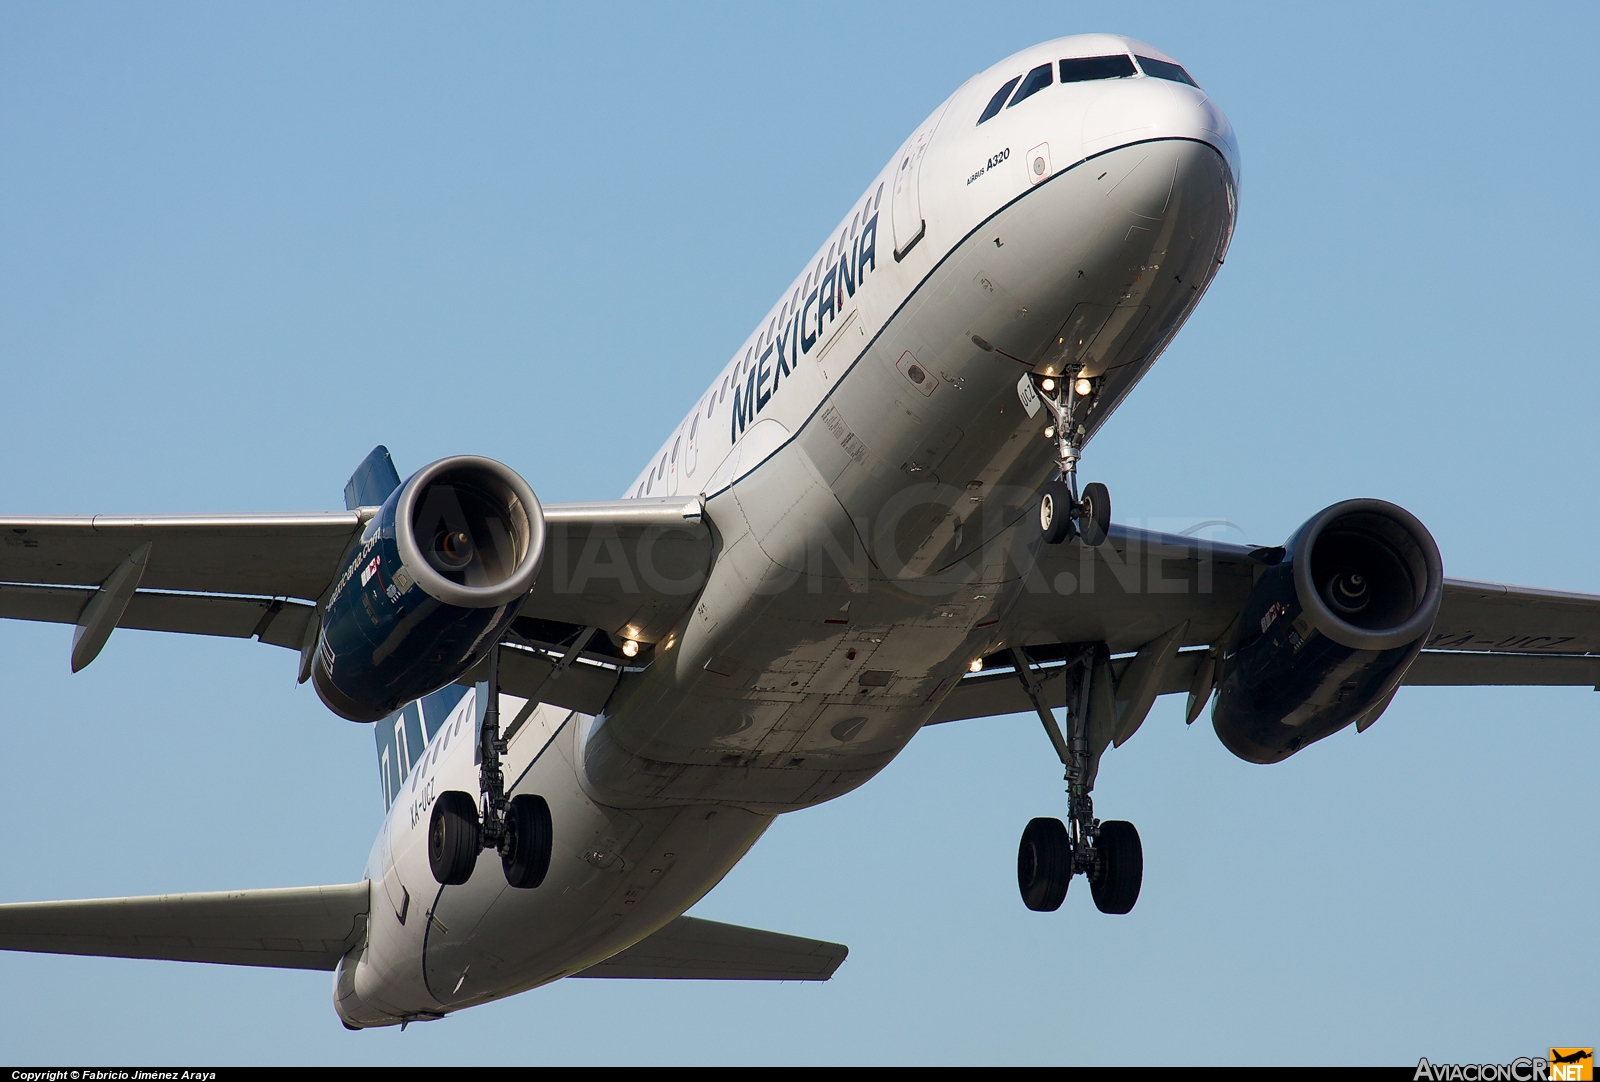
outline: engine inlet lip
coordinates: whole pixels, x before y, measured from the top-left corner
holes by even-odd
[[[421,589],[441,603],[466,608],[494,608],[521,598],[531,590],[541,566],[547,528],[542,507],[530,486],[520,475],[498,461],[480,456],[454,456],[433,462],[419,470],[405,484],[394,513],[395,540],[401,561]],[[521,540],[525,546],[514,572],[503,581],[492,586],[468,586],[454,582],[438,572],[426,558],[418,543],[413,524],[417,501],[435,480],[454,472],[483,475],[508,493],[511,514],[525,516],[527,535]]]
[[[1385,501],[1370,498],[1347,500],[1327,507],[1305,523],[1287,546],[1293,554],[1293,579],[1300,606],[1317,630],[1336,643],[1356,650],[1381,651],[1406,646],[1419,640],[1432,630],[1442,601],[1443,585],[1442,560],[1435,540],[1420,520],[1402,507]],[[1395,627],[1379,630],[1363,629],[1341,618],[1326,604],[1312,581],[1311,552],[1324,529],[1349,516],[1364,513],[1389,520],[1409,536],[1422,555],[1426,577],[1423,594],[1411,616]]]

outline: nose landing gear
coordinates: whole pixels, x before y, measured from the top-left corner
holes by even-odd
[[[507,800],[499,757],[507,751],[506,741],[500,734],[499,714],[498,650],[490,655],[488,683],[479,740],[481,807],[469,793],[453,790],[442,793],[435,801],[429,824],[428,849],[430,866],[436,880],[443,885],[464,885],[471,876],[480,853],[487,848],[498,851],[507,882],[516,889],[539,887],[548,872],[553,848],[553,830],[548,802],[541,796],[526,793]]]
[[[1047,704],[1031,662],[1020,647],[1010,649],[1015,669],[1064,765],[1068,796],[1068,820],[1035,817],[1024,830],[1018,852],[1018,886],[1026,907],[1043,913],[1060,909],[1074,875],[1081,873],[1087,877],[1096,906],[1103,913],[1126,914],[1132,910],[1141,891],[1143,864],[1142,846],[1136,829],[1129,821],[1100,821],[1095,818],[1091,794],[1099,754],[1092,749],[1089,727],[1090,691],[1096,668],[1092,646],[1067,661],[1066,732],[1064,736]]]
[[[1084,399],[1085,409],[1096,389],[1094,381],[1074,374],[1036,379],[1039,397],[1050,412],[1054,423],[1046,434],[1056,440],[1058,452],[1056,478],[1047,483],[1040,497],[1039,520],[1046,544],[1061,544],[1078,535],[1089,546],[1097,546],[1105,541],[1110,525],[1110,497],[1106,486],[1097,482],[1085,485],[1080,498],[1077,481],[1077,466],[1086,432],[1078,415],[1079,398]]]

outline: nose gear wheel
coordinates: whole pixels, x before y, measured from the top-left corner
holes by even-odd
[[[1110,497],[1106,486],[1097,482],[1086,485],[1080,497],[1077,479],[1077,467],[1086,433],[1080,414],[1088,411],[1099,391],[1099,381],[1081,376],[1081,366],[1076,366],[1059,377],[1033,377],[1037,395],[1050,412],[1054,423],[1046,433],[1057,443],[1057,476],[1047,483],[1040,496],[1039,518],[1045,544],[1060,544],[1079,536],[1086,545],[1097,546],[1105,541],[1110,527]],[[1084,394],[1077,390],[1081,385],[1088,385]]]

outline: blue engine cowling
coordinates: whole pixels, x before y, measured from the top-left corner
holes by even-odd
[[[1379,500],[1359,499],[1332,505],[1304,524],[1260,573],[1238,619],[1221,662],[1212,724],[1224,745],[1242,760],[1258,763],[1274,763],[1355,721],[1371,722],[1383,711],[1434,624],[1442,597],[1442,566],[1436,542],[1418,519],[1400,507]]]
[[[318,695],[332,711],[352,721],[377,721],[405,704],[456,680],[494,647],[515,616],[540,567],[546,533],[542,508],[528,484],[508,467],[487,458],[460,455],[426,465],[392,493],[368,523],[327,602],[312,678]]]

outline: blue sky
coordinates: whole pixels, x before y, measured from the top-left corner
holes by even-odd
[[[911,128],[968,76],[1023,46],[1072,32],[1127,32],[1180,58],[1232,118],[1243,152],[1240,224],[1226,267],[1185,331],[1089,450],[1085,474],[1110,484],[1121,519],[1161,526],[1217,517],[1270,544],[1331,501],[1370,494],[1408,506],[1435,532],[1449,574],[1600,592],[1594,313],[1597,146],[1593,5],[830,4],[735,6],[9,4],[0,5],[0,329],[5,514],[337,508],[348,473],[374,443],[388,443],[403,473],[451,452],[499,457],[550,501],[615,497]],[[567,982],[409,1030],[346,1034],[333,1014],[326,976],[152,962],[0,954],[0,1048],[13,1063],[781,1062],[1388,1063],[1498,1061],[1597,1038],[1600,698],[1584,689],[1407,689],[1368,733],[1344,732],[1273,768],[1239,763],[1172,698],[1101,768],[1097,809],[1138,823],[1147,849],[1144,894],[1130,917],[1102,917],[1078,887],[1052,916],[1024,911],[1013,884],[1016,837],[1030,816],[1060,813],[1059,773],[1035,719],[989,719],[930,729],[873,783],[832,804],[781,819],[696,913],[849,943],[851,959],[826,986]],[[29,900],[350,881],[358,875],[382,813],[369,729],[335,719],[294,678],[294,657],[262,645],[121,631],[86,672],[68,677],[69,628],[6,622],[0,629],[7,754],[0,761],[0,900]]]

